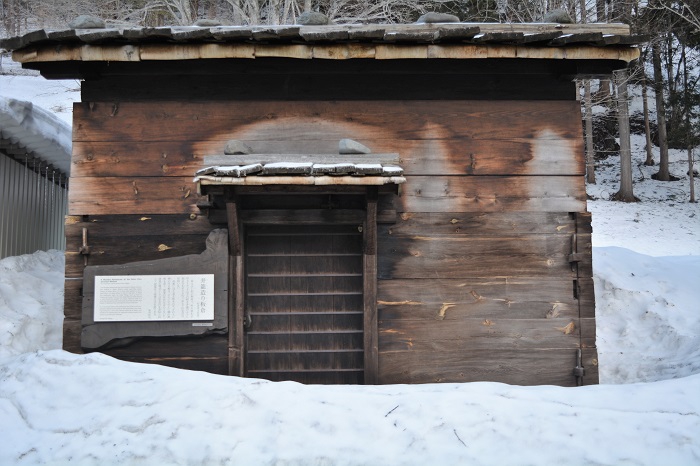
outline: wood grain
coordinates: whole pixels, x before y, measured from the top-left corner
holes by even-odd
[[[572,352],[580,346],[581,332],[579,319],[564,318],[548,319],[500,319],[466,318],[459,321],[434,320],[430,321],[394,320],[389,323],[383,322],[379,324],[379,341],[382,353],[410,351],[427,356],[431,354],[462,354],[480,350],[518,349],[525,350],[535,350],[561,348],[570,348]]]
[[[410,140],[385,138],[363,139],[363,143],[375,151],[390,149],[400,153],[400,164],[407,175],[582,175],[582,149],[580,140],[563,138],[543,140],[534,137],[508,140],[455,138],[451,139],[414,139]],[[214,155],[222,151],[225,141],[211,140],[199,143],[194,148],[188,142],[168,141],[146,142],[96,142],[76,141],[73,147],[72,168],[71,177],[105,176],[109,177],[158,176],[190,176],[203,167],[220,164],[210,160]],[[329,134],[323,139],[315,139],[312,144],[307,141],[265,140],[248,142],[255,153],[272,152],[302,153],[305,149],[320,153],[337,151],[338,139]],[[370,162],[375,158],[370,154],[362,156]]]
[[[568,237],[576,231],[575,222],[570,214],[558,212],[473,212],[465,213],[443,212],[403,212],[398,217],[395,224],[379,226],[380,235],[395,237],[429,236],[433,237],[452,236],[508,236],[541,234],[555,236],[564,235]]]
[[[139,177],[129,178],[107,177],[94,177],[89,178],[77,178],[71,182],[71,187],[69,191],[69,215],[101,215],[126,214],[139,215],[200,213],[197,204],[203,199],[197,193],[191,177]]]
[[[408,101],[367,101],[345,102],[312,101],[301,104],[297,102],[161,102],[156,104],[131,102],[113,103],[74,103],[74,141],[106,142],[209,141],[215,138],[224,141],[228,138],[237,138],[249,141],[277,140],[282,134],[287,141],[310,141],[328,139],[331,127],[348,137],[359,140],[368,139],[497,139],[540,138],[544,140],[577,138],[582,134],[579,104],[575,101],[443,101],[438,105],[430,101],[412,100]]]
[[[403,212],[489,212],[516,211],[563,212],[575,212],[585,209],[585,191],[582,177],[564,176],[548,177],[544,183],[543,178],[534,176],[502,177],[439,177],[413,176],[406,179],[396,206]]]
[[[122,360],[141,363],[157,364],[184,369],[205,371],[223,375],[227,374],[227,360],[226,337],[222,335],[212,335],[198,338],[145,338],[136,341],[127,346],[102,350],[101,352]]]
[[[549,349],[527,350],[501,349],[476,350],[465,352],[439,352],[423,353],[414,351],[380,352],[379,358],[380,370],[379,382],[385,384],[453,382],[457,383],[483,381],[499,382],[517,385],[546,385],[575,386],[576,382],[572,372],[575,362],[575,349]]]
[[[464,238],[392,238],[380,237],[378,244],[378,271],[380,279],[411,278],[461,278],[537,276],[551,278],[576,277],[568,261],[568,238],[563,238],[534,236],[526,238],[502,238],[486,237]]]
[[[546,280],[530,277],[501,278],[493,277],[481,279],[407,279],[379,280],[378,288],[379,319],[389,326],[393,321],[412,320],[429,323],[435,320],[460,321],[470,318],[493,319],[526,319],[579,318],[579,303],[573,296],[572,279],[552,278]]]

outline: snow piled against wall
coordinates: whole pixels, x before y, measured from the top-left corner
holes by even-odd
[[[64,254],[60,251],[52,250],[47,252],[40,251],[34,254],[10,257],[0,260],[0,361],[10,356],[33,351],[62,348],[62,338],[64,270]]]

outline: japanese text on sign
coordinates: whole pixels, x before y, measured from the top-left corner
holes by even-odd
[[[150,321],[214,320],[214,274],[200,274],[198,275],[143,275],[121,276],[95,276],[95,295],[94,322]]]

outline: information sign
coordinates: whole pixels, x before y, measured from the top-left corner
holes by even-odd
[[[153,321],[214,320],[214,274],[197,274],[195,275],[141,275],[119,276],[95,276],[94,322]]]

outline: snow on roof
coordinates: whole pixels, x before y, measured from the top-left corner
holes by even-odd
[[[67,175],[70,173],[70,162],[72,142],[72,134],[70,125],[59,119],[52,113],[37,106],[30,102],[0,96],[0,149],[12,156],[23,156],[27,154],[31,157],[39,158]]]
[[[335,184],[358,185],[370,185],[401,184],[405,182],[402,167],[395,165],[386,165],[378,163],[354,163],[350,162],[322,163],[285,161],[265,163],[254,163],[242,166],[212,166],[198,170],[193,181],[199,184],[208,185],[226,184],[245,185],[283,184],[324,185]]]

